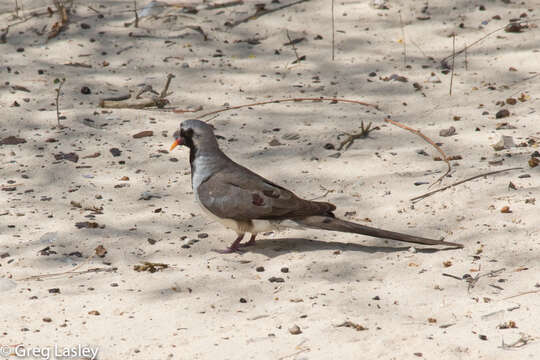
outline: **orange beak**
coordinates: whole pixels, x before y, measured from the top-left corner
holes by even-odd
[[[179,136],[178,139],[177,137],[171,146],[169,151],[172,151],[176,146],[181,145],[182,145],[182,140]]]

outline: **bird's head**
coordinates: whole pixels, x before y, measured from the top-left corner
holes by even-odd
[[[204,151],[213,149],[218,147],[217,141],[213,131],[213,126],[199,120],[186,120],[181,123],[179,129],[173,135],[175,139],[174,143],[170,146],[170,152],[178,145],[183,145],[189,147],[191,151],[202,150]]]

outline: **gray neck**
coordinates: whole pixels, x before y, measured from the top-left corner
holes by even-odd
[[[222,169],[230,159],[217,147],[210,151],[207,149],[191,149],[191,153],[195,151],[195,154],[191,155],[192,159],[191,164],[192,188],[196,191],[200,185],[216,172]]]

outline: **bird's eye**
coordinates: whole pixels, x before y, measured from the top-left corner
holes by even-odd
[[[180,134],[182,137],[186,137],[191,138],[193,136],[193,132],[194,133],[192,128],[189,128],[185,130],[183,129],[181,129]]]

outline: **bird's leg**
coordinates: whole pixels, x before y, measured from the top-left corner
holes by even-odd
[[[237,238],[236,239],[230,246],[225,249],[221,250],[216,249],[213,251],[223,254],[228,254],[238,252],[242,252],[242,250],[238,247],[240,247],[240,243],[244,236],[244,234],[238,234]]]
[[[248,242],[238,245],[241,247],[243,247],[252,246],[256,244],[255,237],[256,239],[257,234],[255,233],[256,234],[252,234],[250,240]]]

